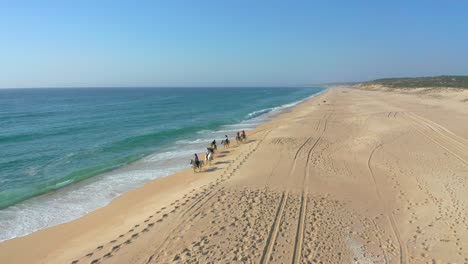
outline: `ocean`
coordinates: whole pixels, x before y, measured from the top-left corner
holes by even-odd
[[[114,198],[149,181],[190,167],[188,161],[193,153],[204,151],[207,144],[214,139],[220,140],[226,134],[232,137],[241,129],[250,130],[309,97],[321,92],[324,88],[284,88],[100,88],[0,89],[0,241],[22,236],[44,228],[73,220],[109,203]]]

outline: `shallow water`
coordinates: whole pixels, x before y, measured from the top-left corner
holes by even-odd
[[[106,204],[119,195],[148,181],[188,167],[186,160],[196,152],[201,152],[211,139],[220,139],[226,134],[232,137],[240,129],[251,129],[283,110],[306,98],[323,90],[322,88],[190,88],[164,89],[138,88],[90,89],[22,89],[0,90],[0,241],[27,234],[40,229],[75,219]],[[133,162],[131,170],[114,170]]]

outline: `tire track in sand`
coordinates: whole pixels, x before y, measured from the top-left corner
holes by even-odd
[[[454,133],[445,127],[431,120],[422,117],[412,112],[408,112],[406,113],[410,115],[415,119],[421,121],[424,125],[438,133],[444,135],[452,140],[456,143],[459,144],[465,148],[465,149],[468,148],[468,139],[466,139]]]
[[[274,221],[268,237],[260,263],[264,264],[269,263],[271,256],[272,251],[277,237],[281,220],[284,213],[284,209],[288,198],[289,193],[287,190],[283,192],[282,198],[278,206],[277,212],[275,216],[275,220]],[[304,142],[297,150],[294,156],[293,164],[291,169],[288,176],[290,176],[294,173],[297,162],[297,158],[299,154],[304,147],[313,137],[308,137]]]
[[[407,257],[406,246],[404,242],[403,242],[398,229],[396,225],[394,217],[392,212],[388,213],[387,214],[387,218],[390,223],[390,224],[392,231],[396,238],[399,246],[400,256],[400,263],[403,264],[407,263]],[[381,143],[374,148],[369,156],[367,164],[369,172],[371,174],[375,189],[377,196],[381,203],[385,205],[385,204],[384,200],[383,200],[379,189],[377,183],[375,176],[373,169],[372,171],[371,162],[372,158],[377,150],[383,146],[383,143]]]
[[[270,258],[272,250],[276,240],[277,234],[278,236],[279,225],[283,214],[287,199],[288,199],[288,192],[286,191],[284,192],[283,192],[281,200],[276,213],[274,222],[265,246],[260,263],[264,264],[269,263]]]
[[[330,118],[333,114],[333,112],[324,116],[325,122],[322,130],[319,137],[317,139],[309,150],[307,156],[304,177],[304,187],[302,195],[300,213],[298,226],[297,230],[295,243],[292,263],[299,263],[302,255],[303,242],[305,225],[305,217],[307,208],[308,194],[308,183],[310,176],[310,159],[313,151],[318,144],[327,129],[327,125]],[[319,129],[320,122],[316,129],[317,132]]]
[[[289,194],[288,190],[283,192],[282,198],[278,206],[277,212],[265,246],[261,259],[260,263],[264,264],[269,263],[279,230],[280,223],[284,214],[284,210]],[[300,145],[296,152],[294,156],[293,163],[292,167],[289,173],[289,178],[293,175],[295,171],[297,163],[297,159],[299,155],[302,150],[312,139],[312,137],[308,137],[304,142],[304,143]],[[320,126],[320,124],[326,115],[320,119],[315,130],[316,132]]]
[[[468,145],[464,142],[468,142],[467,140],[455,134],[444,127],[434,122],[421,117],[413,113],[405,113],[405,118],[412,127],[418,132],[425,136],[435,144],[447,151],[466,165],[468,165],[468,160],[465,156],[468,151]]]
[[[220,192],[225,188],[221,186],[203,195],[193,203],[183,212],[181,216],[182,220],[172,228],[172,232],[166,237],[160,245],[148,259],[145,263],[152,263],[156,257],[160,254],[162,250],[170,241],[171,234],[172,234],[182,226],[191,220],[191,216],[195,214],[206,204]],[[271,130],[266,131],[262,137],[253,148],[249,150],[247,154],[242,158],[240,163],[236,168],[231,168],[232,163],[228,166],[222,174],[223,176],[230,175],[226,178],[229,179],[235,172],[247,159],[251,154],[255,152],[267,136],[271,131]],[[221,183],[222,182],[216,182],[215,187]],[[190,214],[190,217],[185,215]],[[232,171],[229,174],[228,171]]]

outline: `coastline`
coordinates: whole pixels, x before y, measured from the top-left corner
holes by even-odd
[[[294,107],[292,111],[282,114],[248,133],[248,142],[225,150],[220,148],[214,164],[201,174],[186,170],[154,180],[115,199],[110,204],[74,221],[39,231],[27,236],[0,243],[0,263],[87,263],[91,262],[138,263],[229,261],[257,261],[270,258],[273,262],[285,262],[300,258],[331,263],[355,261],[402,261],[423,262],[431,260],[458,262],[467,252],[466,219],[459,218],[468,202],[463,194],[466,183],[467,139],[460,133],[468,130],[468,125],[460,121],[468,116],[463,104],[446,106],[451,101],[377,91],[365,91],[342,87],[330,89]],[[427,244],[436,239],[448,242]],[[318,257],[314,240],[321,249]],[[452,217],[446,220],[443,215]]]
[[[184,175],[178,177],[186,177],[192,173],[192,169],[186,168],[180,168],[176,170],[148,181],[142,185],[130,189],[91,211],[80,216],[48,227],[36,230],[31,233],[1,241],[0,244],[5,243],[35,235],[37,233],[45,232],[50,229],[68,224],[79,220],[93,214],[97,211],[111,206],[116,201],[121,199],[128,200],[122,197],[123,196],[136,191],[142,188],[148,189],[147,185],[157,185],[153,182],[169,177],[176,178],[176,175]],[[315,98],[328,91],[328,88],[323,88],[323,90],[298,101],[285,104],[268,109],[262,109],[255,112],[259,112],[269,110],[266,112],[243,121],[255,121],[260,118],[255,124],[255,128],[246,131],[249,134],[255,134],[255,130],[260,126],[271,121],[271,120],[291,111],[295,108]],[[112,175],[116,173],[135,170],[135,166],[139,167],[139,163],[144,159],[154,155],[158,155],[161,153],[157,153],[146,156],[134,162],[99,175],[96,177],[103,177],[107,175]],[[59,192],[65,192],[78,188],[80,186],[92,184],[97,179],[90,178],[83,181],[67,186],[52,193],[33,198],[34,199],[40,198],[41,196],[60,195]],[[174,185],[178,184],[179,180],[169,181],[169,183],[159,183],[163,185],[167,184],[171,185],[171,188],[178,189],[170,184],[175,181]],[[161,189],[157,188],[158,192],[166,193],[164,196],[171,196],[170,194],[165,192]],[[236,126],[243,125],[240,123],[232,125]],[[204,144],[210,141],[203,141]],[[2,259],[0,251],[0,260]],[[221,130],[221,133],[226,132]],[[191,185],[193,183],[189,181]]]
[[[190,167],[186,162],[195,150],[201,151],[205,148],[206,142],[213,140],[209,137],[218,138],[224,137],[224,133],[234,134],[236,129],[251,129],[263,123],[294,106],[316,95],[313,94],[297,101],[289,102],[266,109],[261,109],[249,114],[238,123],[226,124],[221,126],[214,130],[199,131],[191,137],[179,139],[171,144],[162,147],[155,152],[147,154],[136,160],[98,174],[92,177],[69,184],[70,180],[66,180],[66,184],[61,184],[58,189],[28,199],[3,210],[4,222],[0,225],[4,231],[0,235],[0,242],[17,237],[21,237],[48,227],[72,221],[106,205],[115,198],[128,191],[141,186],[153,179],[167,176]],[[49,213],[47,219],[37,220],[45,210]],[[67,205],[73,203],[76,209],[71,210]],[[96,194],[92,193],[103,189],[102,193]],[[87,197],[85,193],[93,194]],[[264,112],[259,115],[260,111]]]

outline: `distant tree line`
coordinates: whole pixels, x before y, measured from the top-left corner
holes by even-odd
[[[446,75],[444,76],[425,77],[403,78],[387,78],[370,81],[362,83],[368,85],[382,85],[387,87],[398,88],[409,88],[432,87],[441,87],[464,88],[468,88],[468,76],[454,76]]]

